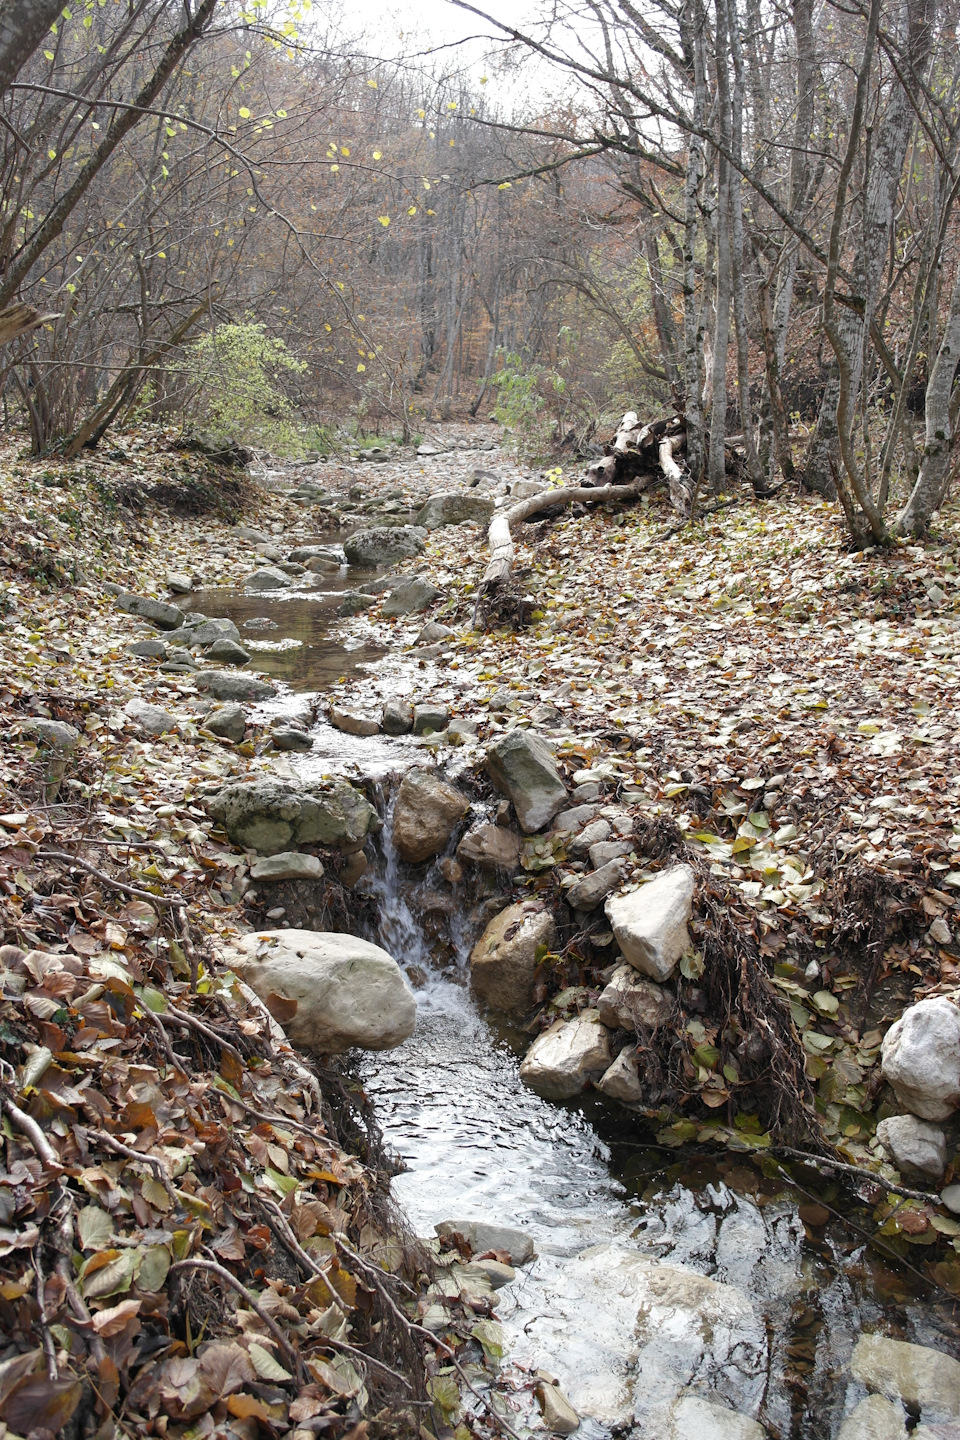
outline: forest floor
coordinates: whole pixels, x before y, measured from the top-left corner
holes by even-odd
[[[0,883],[5,944],[0,1029],[6,1170],[0,1178],[0,1317],[25,1356],[0,1375],[0,1412],[11,1433],[56,1429],[81,1412],[131,1434],[252,1436],[286,1428],[300,1435],[431,1434],[413,1414],[426,1398],[417,1292],[432,1265],[390,1212],[382,1159],[332,1073],[315,1075],[276,1033],[255,997],[222,978],[216,951],[247,924],[241,901],[247,858],[224,840],[198,803],[203,785],[282,764],[262,728],[235,746],[203,729],[204,705],[189,676],[167,674],[124,650],[136,631],[103,588],[105,581],[162,597],[171,570],[236,584],[256,557],[236,521],[275,533],[284,546],[340,533],[282,494],[223,477],[156,436],[125,436],[114,451],[69,466],[23,458],[13,443],[0,454]],[[512,716],[550,724],[571,785],[616,797],[642,817],[674,820],[714,900],[756,944],[787,1004],[823,1131],[849,1162],[882,1172],[872,1137],[881,1031],[913,995],[956,990],[960,963],[960,777],[956,769],[960,667],[960,508],[946,507],[928,544],[857,554],[846,552],[834,506],[781,493],[773,502],[743,500],[682,530],[657,496],[618,512],[569,511],[519,531],[516,590],[532,597],[527,629],[472,629],[486,546],[477,528],[437,530],[416,562],[445,593],[431,614],[455,632],[438,646],[410,650],[424,616],[386,621],[376,607],[343,624],[346,634],[385,646],[383,664],[336,687],[338,703],[372,709],[413,666],[427,697],[478,723],[478,745]],[[660,1116],[664,1142],[735,1134],[739,1076],[717,1065],[717,1032],[694,1012],[687,1026],[689,1090],[706,1105]],[[322,481],[343,499],[357,483],[367,498],[397,487],[411,500],[468,483],[477,455],[455,452],[376,465],[325,464]],[[450,1336],[475,1377],[499,1343],[484,1299],[451,1319]],[[522,856],[531,887],[563,886],[577,875],[551,841],[532,840]],[[139,698],[174,712],[175,729],[147,737],[124,708]],[[30,729],[37,718],[67,723],[80,735],[62,761]],[[909,1230],[928,1231],[936,1208],[918,1203]],[[481,462],[506,479],[521,470],[492,452]],[[442,1365],[429,1393],[441,1403],[452,1378]],[[745,1121],[740,1141],[770,1143]],[[185,518],[170,503],[205,510]]]

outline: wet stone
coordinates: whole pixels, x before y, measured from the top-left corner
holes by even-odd
[[[413,729],[414,721],[414,707],[410,703],[403,701],[388,701],[383,708],[381,725],[384,733],[391,736],[398,736],[410,733]]]
[[[281,751],[288,752],[305,753],[312,750],[314,743],[312,737],[304,731],[294,728],[276,728],[271,733],[271,739],[275,748]]]
[[[375,602],[375,598],[355,590],[344,591],[341,601],[336,610],[337,615],[343,617],[351,617],[371,607]]]
[[[331,705],[329,711],[329,720],[331,725],[342,732],[361,737],[368,737],[380,733],[380,724],[370,716],[348,708]]]
[[[315,856],[298,852],[283,852],[267,857],[263,857],[255,861],[250,870],[250,878],[254,881],[318,880],[323,877],[324,869],[320,860]]]
[[[243,665],[250,661],[251,655],[233,640],[224,638],[215,641],[206,652],[206,658],[224,663]]]
[[[413,734],[420,736],[443,731],[448,725],[450,718],[449,709],[443,706],[424,704],[414,706]]]
[[[211,712],[204,720],[204,727],[212,733],[237,743],[243,740],[246,727],[246,718],[245,713],[239,704],[233,703],[219,707]]]

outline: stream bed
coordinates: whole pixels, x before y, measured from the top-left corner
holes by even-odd
[[[430,756],[413,741],[346,737],[322,722],[313,728],[314,752],[290,761],[304,777],[337,771],[356,779],[358,765],[380,778],[386,822],[371,871],[363,882],[377,898],[374,938],[400,962],[417,986],[418,1022],[414,1036],[397,1050],[360,1058],[355,1066],[389,1145],[404,1165],[393,1189],[417,1233],[428,1237],[443,1219],[483,1219],[525,1230],[538,1254],[495,1299],[508,1344],[507,1374],[519,1392],[512,1423],[522,1430],[534,1411],[529,1393],[538,1368],[555,1376],[580,1415],[583,1440],[625,1435],[650,1440],[837,1440],[846,1416],[868,1393],[849,1371],[853,1348],[864,1329],[957,1354],[957,1304],[922,1274],[922,1251],[891,1252],[865,1242],[878,1229],[870,1208],[810,1169],[788,1176],[770,1153],[658,1146],[644,1122],[594,1092],[574,1102],[543,1101],[519,1080],[519,1060],[530,1038],[483,1013],[469,992],[468,956],[477,935],[463,907],[450,917],[445,963],[438,969],[417,897],[441,885],[436,867],[404,867],[392,852],[390,816],[391,775]],[[377,666],[378,652],[347,651],[326,635],[342,580],[324,601],[208,590],[193,597],[198,609],[242,621],[253,613],[276,620],[270,639],[309,639],[310,653],[281,670],[282,650],[256,653],[254,663],[298,692],[270,704],[276,710],[302,703],[336,682],[347,656],[352,667]]]

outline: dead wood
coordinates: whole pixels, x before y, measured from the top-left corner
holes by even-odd
[[[59,313],[40,313],[34,307],[24,303],[16,303],[0,310],[0,346],[10,343],[21,335],[28,333],[48,321],[59,318]]]

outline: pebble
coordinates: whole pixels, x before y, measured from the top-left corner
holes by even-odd
[[[369,608],[376,603],[374,597],[355,590],[349,590],[344,593],[340,603],[337,607],[336,614],[342,617],[349,617]]]
[[[165,583],[168,589],[175,594],[186,594],[191,592],[194,588],[191,576],[183,572],[173,572],[166,576]]]
[[[398,736],[410,733],[413,729],[414,719],[414,709],[410,703],[403,701],[388,701],[383,708],[381,725],[384,733],[391,736]]]

